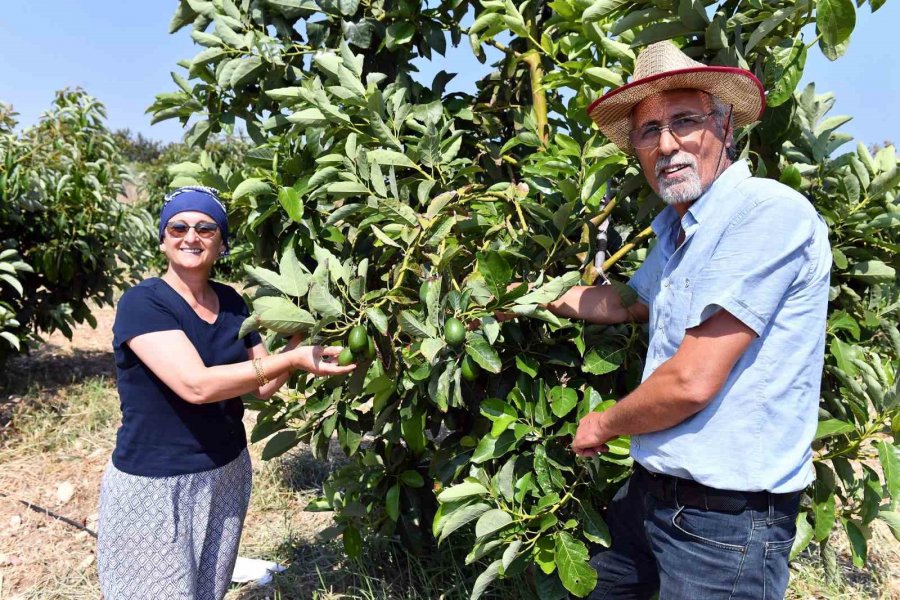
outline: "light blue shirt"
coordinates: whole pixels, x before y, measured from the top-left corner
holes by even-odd
[[[824,349],[831,255],[826,225],[805,197],[777,181],[752,177],[746,163],[740,160],[723,172],[706,193],[695,202],[681,220],[686,240],[676,249],[680,217],[670,205],[651,223],[658,240],[629,284],[650,308],[650,339],[643,380],[676,352],[687,331],[723,308],[758,334],[733,368],[721,390],[704,409],[670,429],[631,437],[631,456],[651,471],[689,478],[714,488],[747,491],[789,492],[804,489],[813,479],[811,443],[816,429]]]

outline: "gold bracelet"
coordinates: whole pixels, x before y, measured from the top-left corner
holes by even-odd
[[[269,380],[262,368],[261,364],[262,358],[254,358],[252,362],[254,367],[257,382],[259,387],[261,387],[269,383]]]

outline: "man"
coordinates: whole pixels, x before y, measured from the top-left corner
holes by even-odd
[[[794,537],[800,492],[813,480],[810,444],[816,430],[831,257],[825,224],[803,196],[776,181],[752,177],[745,161],[734,162],[733,128],[757,121],[766,103],[761,84],[746,70],[697,64],[668,41],[651,45],[638,57],[632,82],[599,98],[588,111],[602,132],[623,150],[635,153],[652,189],[669,205],[652,222],[658,241],[629,283],[640,300],[627,307],[612,286],[576,287],[548,306],[555,314],[600,323],[649,320],[650,340],[642,384],[609,410],[582,418],[572,448],[583,457],[605,451],[607,440],[629,434],[636,471],[612,502],[607,515],[613,546],[591,558],[600,579],[592,598],[648,598],[658,591],[661,599],[782,598],[788,582],[788,555]]]

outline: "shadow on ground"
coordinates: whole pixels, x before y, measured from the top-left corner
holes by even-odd
[[[13,413],[31,409],[30,405],[43,403],[46,398],[54,395],[67,386],[78,383],[90,378],[102,377],[111,380],[115,379],[115,366],[113,353],[109,351],[75,349],[64,353],[59,351],[58,346],[46,345],[26,356],[15,357],[9,360],[0,374],[0,433],[8,426]]]

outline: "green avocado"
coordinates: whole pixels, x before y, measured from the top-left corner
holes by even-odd
[[[454,346],[460,345],[465,339],[465,326],[457,318],[452,317],[446,320],[444,328],[444,336],[447,343]]]
[[[339,353],[338,359],[338,366],[346,366],[354,363],[354,359],[353,353],[350,348],[346,347]]]
[[[359,325],[353,328],[349,334],[348,345],[351,351],[355,354],[365,351],[368,347],[368,336],[365,326]]]
[[[471,356],[467,355],[462,359],[461,370],[462,378],[468,381],[474,381],[479,377],[481,370],[480,366],[473,360]]]

